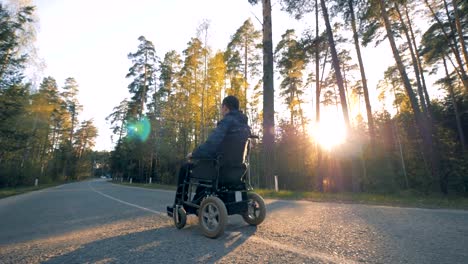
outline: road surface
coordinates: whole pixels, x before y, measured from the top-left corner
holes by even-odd
[[[172,220],[165,215],[165,207],[173,201],[173,192],[115,185],[103,179],[69,184],[16,196],[0,199],[0,263],[468,263],[468,211],[454,210],[437,210],[297,201],[267,200],[267,217],[264,223],[256,228],[246,225],[239,216],[231,216],[224,236],[217,239],[210,239],[203,236],[198,226],[196,217],[189,217],[188,224],[183,230],[173,228]]]

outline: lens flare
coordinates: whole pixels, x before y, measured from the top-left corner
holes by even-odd
[[[143,117],[136,121],[130,122],[127,125],[127,136],[131,139],[136,139],[142,141],[140,142],[144,142],[148,139],[151,129],[151,125],[147,117]]]
[[[344,122],[341,117],[330,111],[331,112],[324,111],[320,123],[316,123],[312,124],[310,128],[310,132],[313,137],[324,149],[329,151],[338,146],[344,144],[347,138],[346,128],[345,127]]]

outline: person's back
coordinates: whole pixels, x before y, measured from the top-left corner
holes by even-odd
[[[251,133],[250,128],[247,124],[247,118],[242,112],[236,111],[228,114],[228,115],[232,116],[235,121],[236,122],[226,134],[217,151],[219,155],[222,155],[221,160],[223,164],[229,166],[229,165],[233,166],[241,164],[243,161],[243,156],[245,148],[245,144],[247,141]]]

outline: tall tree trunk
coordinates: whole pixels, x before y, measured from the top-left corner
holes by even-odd
[[[456,119],[457,128],[460,140],[462,147],[462,151],[465,152],[466,148],[465,136],[464,133],[463,128],[461,124],[460,115],[455,97],[453,88],[452,83],[448,83],[448,87],[450,99],[451,99],[454,110],[455,117]],[[448,70],[446,60],[444,55],[443,58],[443,62],[447,80],[449,78],[450,78],[449,72]]]
[[[121,125],[119,131],[119,137],[117,145],[118,144],[120,144],[124,129],[125,119],[127,118],[121,120]]]
[[[397,48],[385,4],[386,0],[380,0],[380,11],[386,30],[388,39],[392,49],[393,54],[405,88],[406,93],[409,98],[417,126],[422,138],[423,144],[424,156],[429,157],[430,159],[430,170],[434,180],[439,180],[440,188],[443,193],[447,193],[447,188],[446,181],[439,172],[439,165],[438,154],[433,145],[433,140],[430,127],[429,127],[427,118],[421,112],[416,97],[414,93],[409,79]]]
[[[395,1],[394,6],[398,14],[398,17],[402,26],[402,29],[405,35],[408,46],[410,53],[412,64],[416,79],[417,87],[418,94],[420,103],[424,114],[428,115],[428,112],[424,94],[421,80],[418,66],[417,65],[416,58],[411,39],[409,34],[408,29],[404,20],[398,4]]]
[[[295,96],[293,90],[290,94],[290,96],[291,100],[289,105],[290,113],[290,123],[293,128],[294,124],[294,100]]]
[[[464,80],[464,82],[468,82],[468,78],[466,74],[465,68],[463,68],[463,63],[461,62],[460,51],[465,46],[464,43],[464,39],[460,40],[462,41],[460,42],[464,44],[459,48],[457,44],[456,37],[455,37],[458,33],[455,25],[455,27],[454,28],[453,22],[451,18],[449,8],[448,10],[448,5],[447,0],[443,0],[444,6],[448,20],[452,38],[453,40],[453,45],[454,49],[456,52],[456,58],[459,62],[460,67],[462,72],[465,73]],[[454,6],[454,11],[456,14],[458,17],[458,12],[455,12],[455,11],[459,10],[455,7]],[[462,50],[462,53],[466,56],[468,56],[464,50]],[[465,65],[468,61],[465,56]],[[468,68],[468,65],[465,66]]]
[[[201,129],[201,141],[204,141],[205,139],[205,121],[204,123],[205,115],[205,102],[206,84],[206,68],[205,66],[204,81],[204,85],[202,89],[201,100],[201,118],[200,123]]]
[[[354,11],[353,0],[348,0],[349,9],[350,9],[352,29],[353,31],[353,37],[360,70],[362,85],[363,83],[363,90],[366,107],[367,119],[371,145],[372,149],[375,150],[375,129],[371,106],[368,89],[367,80],[361,53],[359,40],[357,31],[356,20]]]
[[[320,67],[319,69],[320,63],[320,56],[319,49],[317,46],[315,49],[315,59],[316,79],[316,88],[315,93],[316,91],[316,123],[320,123],[320,96],[321,92],[320,81]],[[316,41],[318,44],[319,34],[319,19],[318,0],[315,0],[315,14],[316,22],[316,34],[315,39],[316,37]]]
[[[307,133],[306,132],[305,124],[305,120],[304,116],[301,102],[298,95],[297,94],[295,95],[298,103],[300,119],[301,121],[301,125],[303,134]]]
[[[350,131],[350,123],[348,109],[343,81],[343,78],[341,72],[339,60],[337,53],[330,21],[327,8],[324,0],[320,0],[321,3],[322,13],[325,21],[327,34],[332,58],[333,66],[335,71],[340,98],[342,109],[345,124],[348,132]]]
[[[347,102],[350,111],[351,110],[352,110],[350,102],[351,102],[350,98],[349,98],[348,81],[346,77],[346,71],[345,64],[343,61],[342,66],[343,76],[343,80],[345,91]]]
[[[244,105],[243,107],[245,112],[247,113],[247,99],[248,81],[248,47],[247,43],[245,43],[244,50]]]
[[[197,127],[195,119],[196,119],[195,116],[192,115],[190,132],[189,130],[188,133],[192,132],[194,134],[194,138],[195,146],[199,145],[198,144],[198,135],[196,127]],[[198,93],[198,80],[197,67],[195,67],[194,72],[194,84],[193,91],[190,92],[193,94]],[[189,101],[189,105],[191,106],[191,104]],[[193,113],[191,110],[189,113]],[[192,143],[191,141],[190,144]]]
[[[143,89],[141,99],[141,107],[139,115],[140,119],[143,115],[144,110],[144,106],[147,90],[148,92],[147,82],[148,78],[147,73],[148,75],[147,66],[148,56],[146,53],[145,58],[144,74]]]
[[[39,162],[41,166],[41,172],[40,176],[44,176],[43,171],[44,166],[47,161],[46,156],[47,154],[47,150],[49,146],[50,141],[49,140],[50,126],[48,126],[46,131],[45,136],[43,140],[42,148],[40,151],[39,158]]]
[[[207,67],[208,63],[208,58],[207,39],[208,29],[207,27],[205,31],[204,52],[204,85],[202,95],[202,100],[201,105],[202,103],[201,120],[201,141],[204,141],[206,137],[205,134],[205,129],[206,131],[205,124],[205,100],[207,89],[207,79],[208,71]]]
[[[72,119],[70,132],[69,141],[70,145],[72,145],[74,133],[75,120],[76,114],[76,106],[74,102],[72,108],[73,110],[72,115]]]
[[[274,80],[273,76],[274,72],[273,65],[273,54],[272,31],[271,4],[271,0],[262,0],[263,14],[263,135],[264,175],[268,187],[272,187],[274,170],[275,158],[274,152],[275,134],[274,109]]]
[[[316,79],[316,124],[318,125],[320,121],[320,97],[321,91],[320,64],[320,58],[319,49],[320,48],[316,47],[315,52],[315,57]],[[322,166],[322,151],[318,143],[316,142],[317,159],[316,176],[316,187],[319,192],[323,192],[323,178],[321,166]],[[318,44],[319,36],[319,11],[318,0],[315,0],[315,12],[316,34],[316,41]]]
[[[468,70],[468,54],[466,46],[464,39],[464,34],[463,36],[462,28],[459,15],[458,4],[459,1],[455,0],[452,0],[452,4],[454,9],[455,21],[456,28],[460,43],[462,52],[464,57],[466,69],[467,72]]]
[[[63,170],[63,175],[67,180],[71,171],[69,167],[72,154],[73,150],[73,144],[74,130],[76,115],[76,107],[75,103],[73,103],[72,108],[72,119],[70,133],[68,145],[68,149],[65,154],[65,158]]]
[[[405,180],[405,188],[408,189],[409,189],[409,183],[407,173],[406,166],[403,154],[403,148],[401,142],[397,124],[395,121],[396,120],[391,120],[392,127],[394,131],[394,134],[396,138],[399,150],[399,152],[400,160],[404,176]]]
[[[328,39],[331,54],[332,58],[332,62],[335,72],[340,98],[343,115],[344,120],[347,132],[351,132],[351,126],[350,122],[347,102],[342,74],[341,73],[340,64],[334,40],[333,33],[330,22],[328,11],[324,0],[320,0],[321,4],[322,12],[325,22]],[[357,183],[358,181],[356,173],[353,171],[351,174],[351,186],[353,187],[353,191],[358,191],[358,188],[354,189],[355,185],[357,188],[358,184]],[[339,173],[339,179],[338,183],[339,185],[338,187],[341,191],[343,188],[342,183],[344,182],[342,179],[342,173]],[[351,158],[350,161],[353,167],[355,163],[354,158]]]
[[[414,50],[416,53],[416,60],[417,64],[420,74],[422,85],[424,93],[425,99],[429,113],[432,117],[432,110],[431,103],[427,88],[424,74],[424,70],[422,64],[420,55],[418,53],[418,48],[412,25],[412,22],[410,18],[407,4],[405,4],[405,13],[408,24],[408,26],[413,45]]]
[[[452,53],[457,61],[458,67],[454,67],[457,73],[460,77],[464,86],[465,90],[468,91],[468,77],[462,63],[460,55],[458,51],[458,48],[456,44],[452,43],[453,38],[449,37],[449,35],[446,31],[442,22],[438,17],[429,3],[428,0],[424,0],[424,1],[426,5],[429,9],[432,15],[440,27],[446,41],[449,46]],[[452,27],[451,23],[448,24]]]

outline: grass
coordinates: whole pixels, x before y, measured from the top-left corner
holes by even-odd
[[[277,192],[267,189],[255,189],[256,192],[265,198],[291,200],[302,200],[318,202],[352,203],[357,204],[380,205],[404,207],[431,208],[463,209],[468,211],[468,198],[457,196],[444,196],[436,194],[430,195],[425,195],[414,192],[408,191],[397,194],[385,194],[363,193],[332,193],[304,192],[290,191],[284,190]],[[131,184],[127,183],[117,183],[129,186],[140,187],[154,189],[174,190],[175,192],[176,187],[172,185],[149,184],[135,183]]]
[[[295,200],[304,200],[318,202],[327,202],[350,203],[393,206],[427,208],[438,208],[461,209],[468,210],[468,198],[457,196],[443,196],[438,194],[426,195],[410,192],[402,192],[398,194],[386,194],[364,193],[330,193],[308,192],[281,191],[275,192],[274,190],[258,189],[255,191],[264,197],[269,198]]]
[[[10,196],[16,195],[39,190],[52,187],[63,184],[63,183],[58,182],[60,183],[55,183],[41,184],[37,187],[33,186],[29,186],[2,188],[0,190],[0,199],[3,198]]]

